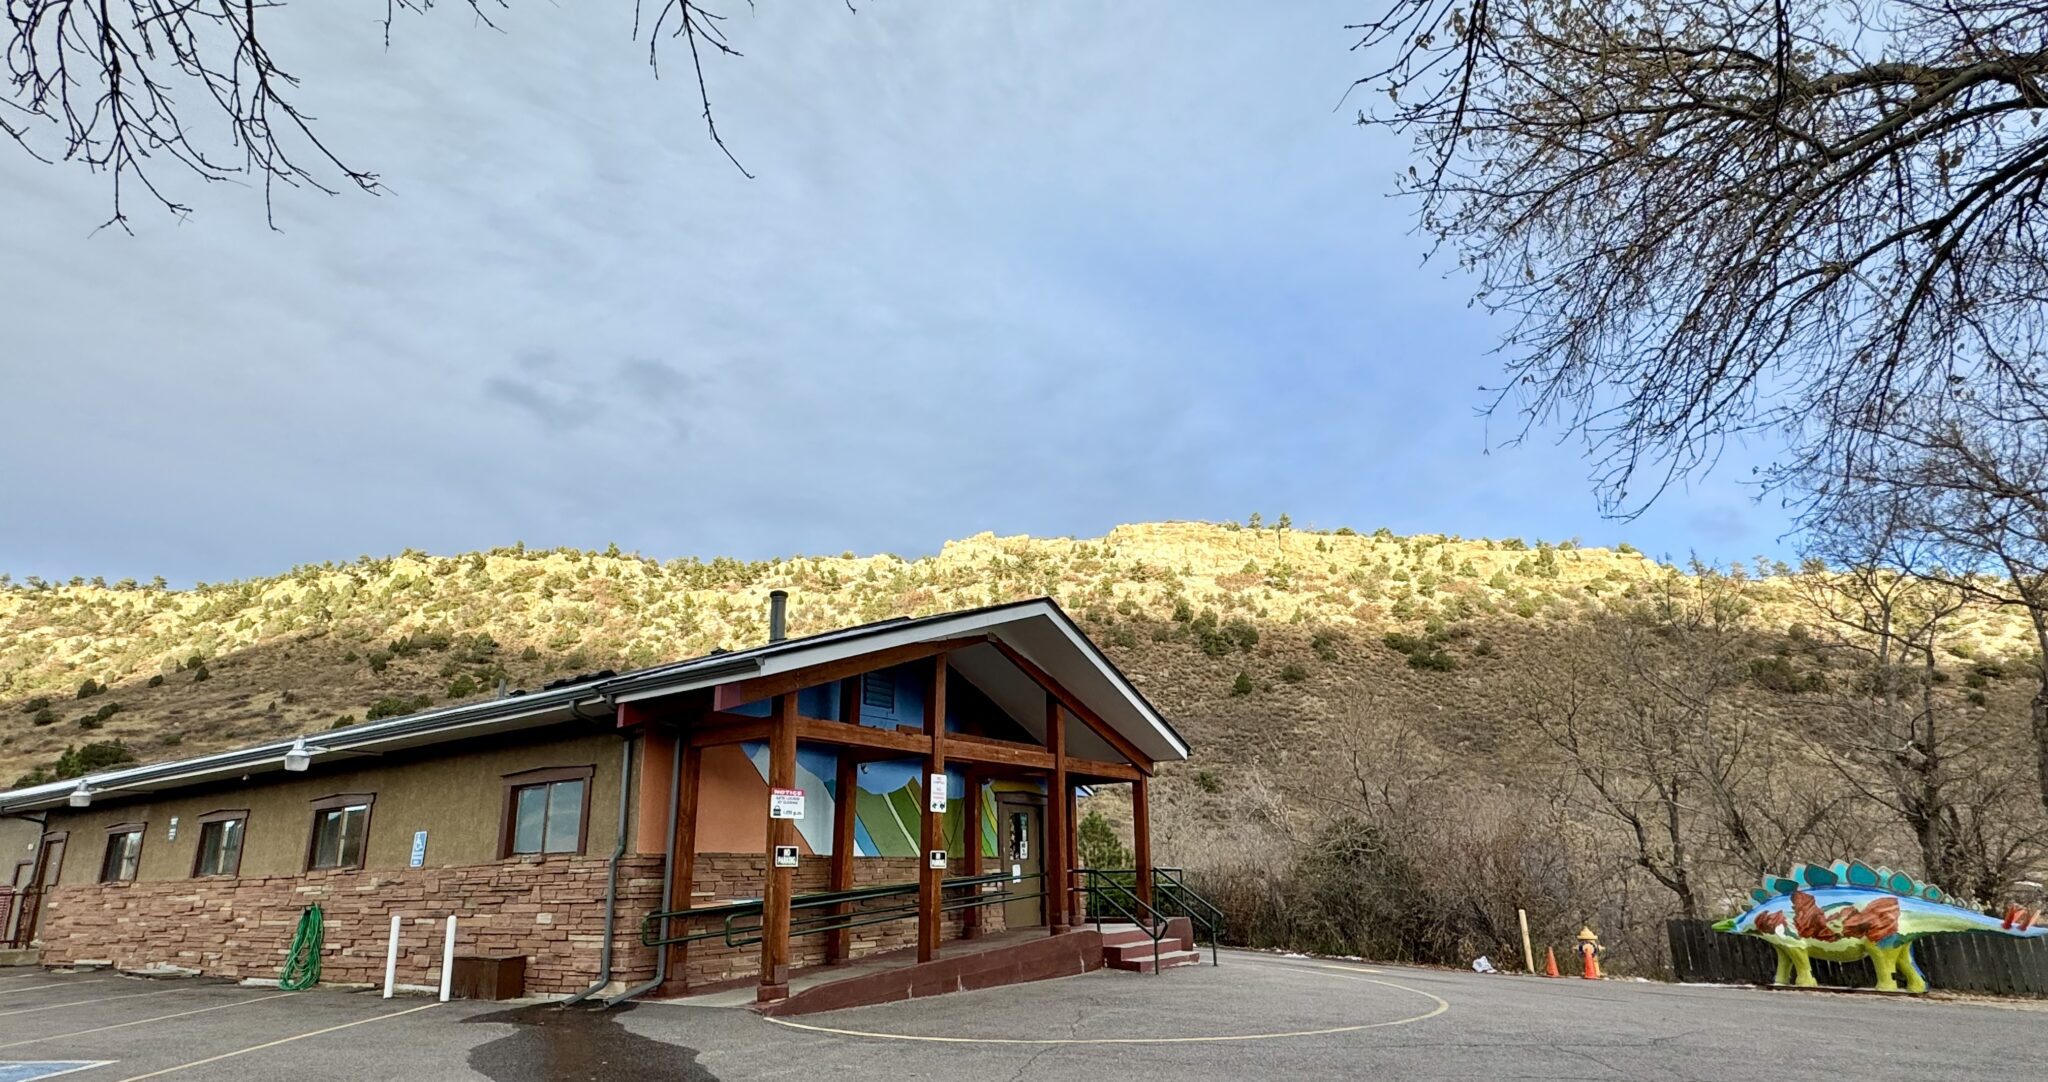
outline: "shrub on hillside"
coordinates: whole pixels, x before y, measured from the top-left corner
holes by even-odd
[[[40,727],[54,724],[58,719],[54,709],[48,706],[44,706],[35,712],[30,718],[32,725]]]
[[[200,663],[193,670],[192,680],[194,683],[203,682],[211,678],[211,674],[208,668],[204,663]]]
[[[423,694],[411,697],[403,696],[384,696],[372,703],[365,713],[364,720],[369,721],[402,716],[423,710],[432,705],[432,698]]]
[[[21,709],[23,714],[34,714],[50,708],[53,704],[49,696],[36,696],[23,703]]]
[[[98,683],[92,678],[88,677],[79,686],[76,692],[76,698],[81,700],[101,694],[106,690],[105,686]]]
[[[151,676],[147,682],[147,687],[152,688],[160,687],[165,683],[165,678],[163,674],[159,673]]]
[[[1248,696],[1256,689],[1254,682],[1245,671],[1240,670],[1233,681],[1230,692],[1234,696]]]
[[[1443,672],[1455,670],[1458,666],[1455,657],[1433,645],[1426,649],[1408,655],[1408,667],[1419,670]]]
[[[1281,679],[1290,683],[1299,683],[1307,679],[1309,673],[1304,666],[1294,662],[1288,662],[1281,667],[1278,674]]]
[[[1783,693],[1809,693],[1823,690],[1826,686],[1826,677],[1818,671],[1802,671],[1787,657],[1773,656],[1754,659],[1749,663],[1749,675],[1752,683],[1767,690]]]

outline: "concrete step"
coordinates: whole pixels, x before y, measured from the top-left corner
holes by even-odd
[[[1191,950],[1166,950],[1163,940],[1157,966],[1161,970],[1181,966],[1200,964],[1202,956],[1199,952]],[[1141,957],[1134,957],[1129,960],[1106,956],[1107,963],[1110,967],[1122,970],[1145,973],[1154,972],[1154,961],[1148,943]]]
[[[10,948],[0,950],[0,967],[29,966],[39,965],[40,951],[34,948]]]
[[[1106,963],[1119,962],[1150,961],[1154,953],[1154,944],[1147,938],[1136,942],[1113,945],[1105,944],[1104,953]],[[1161,938],[1156,949],[1162,958],[1171,953],[1190,951],[1194,949],[1191,945],[1182,943],[1172,938]]]

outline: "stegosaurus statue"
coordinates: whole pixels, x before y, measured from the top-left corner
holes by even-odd
[[[1756,905],[1739,916],[1716,922],[1715,930],[1759,937],[1776,949],[1777,967],[1774,983],[1816,986],[1810,963],[1813,958],[1839,962],[1871,959],[1879,991],[1897,991],[1901,973],[1908,992],[1925,992],[1928,984],[1912,957],[1912,942],[1929,934],[1982,931],[2030,938],[2048,935],[2048,924],[2035,926],[2035,912],[2008,905],[2002,919],[1947,903],[1943,891],[1904,873],[1856,862],[1838,861],[1829,867],[1800,864],[1786,877],[1766,876],[1762,889],[1751,891]]]

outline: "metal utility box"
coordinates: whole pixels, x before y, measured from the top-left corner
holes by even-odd
[[[507,954],[472,954],[455,956],[452,971],[451,998],[495,1001],[523,998],[526,961],[525,955]]]

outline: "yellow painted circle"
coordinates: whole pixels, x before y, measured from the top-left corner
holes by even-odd
[[[1450,1003],[1432,993],[1393,982],[1359,975],[1351,967],[1322,965],[1315,968],[1338,971],[1335,975],[1343,979],[1375,984],[1424,997],[1436,1005],[1424,1013],[1399,1019],[1319,1029],[1251,1034],[1174,1037],[1062,1038],[1049,1039],[960,1037],[898,1034],[821,1026],[769,1017],[765,1021],[789,1028],[839,1036],[904,1041],[957,1044],[1027,1045],[1142,1045],[1255,1041],[1302,1038],[1341,1034],[1408,1024],[1433,1018],[1450,1010]],[[1295,969],[1300,967],[1269,965],[1265,968]]]

